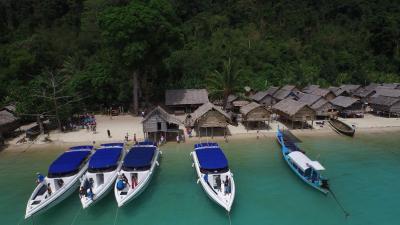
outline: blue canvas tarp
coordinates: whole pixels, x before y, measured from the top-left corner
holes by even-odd
[[[106,144],[101,144],[102,147],[118,147],[116,146],[123,147],[124,145],[124,143],[104,143]]]
[[[65,152],[61,155],[51,164],[49,168],[48,173],[50,177],[61,176],[69,174],[76,173],[79,169],[81,165],[90,154],[92,152],[88,151],[68,151],[66,152]]]
[[[156,146],[158,145],[154,142],[150,141],[144,141],[142,142],[138,142],[137,146],[138,145],[149,145]]]
[[[120,157],[123,149],[118,147],[114,147],[116,148],[109,148],[99,149],[94,153],[89,162],[89,170],[99,170],[113,168],[117,166]]]
[[[211,147],[209,148],[196,149],[195,151],[200,165],[201,170],[202,169],[209,170],[213,170],[224,169],[228,168],[228,163],[227,159],[224,154],[220,148]]]
[[[69,150],[91,150],[95,147],[91,145],[83,145],[81,146],[74,146],[69,148]]]
[[[128,170],[131,169],[138,169],[150,167],[156,148],[157,147],[144,147],[136,146],[138,147],[133,147],[128,153],[124,159],[123,168]]]
[[[218,147],[218,144],[213,142],[208,142],[210,143],[199,143],[194,145],[195,149],[199,148],[208,147]]]

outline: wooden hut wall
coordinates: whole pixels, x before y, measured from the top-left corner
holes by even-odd
[[[270,112],[266,109],[262,107],[259,107],[251,111],[245,116],[245,120],[248,121],[266,121],[270,119]]]
[[[324,104],[320,107],[314,110],[316,110],[316,115],[319,116],[326,116],[335,115],[337,110],[335,109],[337,108],[330,103],[328,102]]]
[[[294,116],[292,116],[291,120],[296,121],[302,121],[311,120],[315,120],[316,112],[312,109],[308,107],[303,107],[302,109],[297,112]]]
[[[211,110],[206,113],[198,120],[198,124],[196,124],[200,127],[225,127],[227,126],[226,117],[217,111],[215,110]]]
[[[152,132],[163,131],[167,131],[167,125],[166,121],[157,114],[154,114],[147,120],[143,123],[143,126],[144,132]],[[158,123],[161,123],[161,130],[158,129]]]
[[[389,112],[392,113],[400,113],[400,101],[396,102],[398,103],[393,104],[390,108]]]

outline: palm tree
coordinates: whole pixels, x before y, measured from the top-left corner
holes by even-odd
[[[225,60],[223,64],[222,73],[216,70],[207,77],[207,81],[208,89],[211,95],[216,96],[223,97],[223,108],[226,108],[228,96],[235,93],[239,91],[241,86],[240,74],[240,70],[236,70],[234,66],[232,65],[232,61],[230,56],[226,62]]]

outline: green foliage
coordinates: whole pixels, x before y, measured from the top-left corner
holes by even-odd
[[[400,82],[400,5],[395,1],[340,0],[322,1],[307,0],[279,1],[230,0],[226,1],[196,0],[135,0],[32,0],[26,1],[2,0],[0,6],[0,102],[19,102],[21,112],[29,113],[45,111],[50,105],[25,93],[38,88],[39,82],[47,70],[58,71],[62,79],[67,78],[66,93],[78,93],[83,100],[72,105],[66,112],[71,112],[83,109],[96,110],[113,105],[124,105],[127,109],[132,103],[132,75],[135,70],[138,75],[140,102],[163,102],[165,88],[209,88],[214,97],[223,97],[226,90],[230,93],[241,92],[244,85],[260,90],[273,85],[295,84],[301,86],[314,83],[324,86],[352,83],[367,84],[371,82]],[[233,69],[241,72],[237,82],[228,81],[224,59],[234,58]],[[209,80],[219,81],[217,85]]]

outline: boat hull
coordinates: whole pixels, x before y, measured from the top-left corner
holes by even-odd
[[[124,151],[123,149],[121,158],[117,168],[113,171],[109,180],[105,186],[96,193],[94,193],[95,195],[93,199],[93,200],[86,201],[81,198],[82,207],[85,209],[93,205],[105,197],[112,189],[112,187],[116,180],[118,176],[118,172],[121,170],[122,164],[125,154],[125,149]],[[82,179],[81,180],[81,185],[79,186],[83,186],[83,181],[84,183],[86,174]],[[87,174],[88,172],[85,173]]]
[[[329,123],[334,130],[338,132],[348,136],[353,137],[355,133],[355,129],[349,125],[345,123],[342,121],[335,119],[331,119],[330,118]],[[347,128],[345,129],[341,128],[340,126],[345,127]]]
[[[121,207],[127,204],[139,196],[148,186],[155,172],[155,167],[157,166],[160,155],[160,151],[157,149],[150,169],[146,178],[136,186],[134,190],[133,190],[123,199],[120,198],[117,187],[117,182],[115,182],[114,189],[115,198],[119,207]]]
[[[289,161],[289,159],[287,155],[289,152],[289,150],[285,147],[282,134],[279,130],[276,137],[276,138],[281,147],[281,151],[283,158],[288,165],[291,170],[304,182],[310,186],[325,194],[328,194],[329,192],[330,191],[326,189],[321,187],[320,186],[313,183],[300,174],[297,170]]]
[[[194,165],[198,179],[198,181],[201,184],[202,188],[210,199],[222,207],[228,212],[232,211],[231,210],[232,205],[234,201],[235,195],[235,183],[233,178],[233,174],[229,171],[231,182],[231,196],[230,201],[226,202],[225,202],[219,198],[217,194],[214,193],[214,192],[204,180],[203,176],[204,176],[200,169],[200,165],[195,151],[191,153],[192,156]],[[221,174],[225,174],[227,173],[223,173]]]
[[[29,208],[30,204],[29,204],[34,195],[37,191],[39,187],[40,186],[36,187],[34,193],[31,195],[30,200],[28,203],[26,211],[25,218],[26,219],[34,215],[37,215],[44,212],[58,204],[65,199],[71,195],[79,186],[79,180],[87,169],[88,167],[88,163],[86,163],[86,165],[81,169],[79,173],[75,175],[71,182],[67,183],[69,184],[64,184],[66,185],[63,190],[58,190],[61,192],[54,192],[50,199],[49,197],[46,202],[42,205],[41,206],[31,210]],[[44,184],[39,184],[42,185]]]

